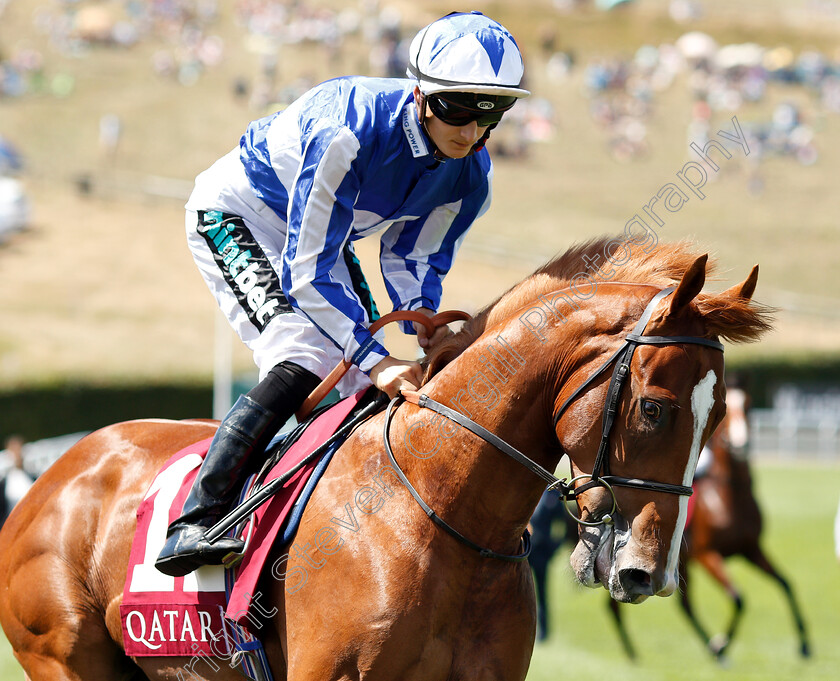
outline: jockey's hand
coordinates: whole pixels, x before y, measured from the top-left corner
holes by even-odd
[[[414,328],[417,334],[418,343],[425,353],[432,349],[441,341],[452,333],[448,326],[444,325],[437,328],[433,335],[429,336],[428,332],[425,326],[418,322],[414,322]],[[416,310],[430,317],[434,316],[435,312],[425,307],[421,307]]]
[[[402,390],[417,391],[422,381],[422,368],[418,362],[407,360],[403,360],[388,356],[374,366],[369,375],[371,380],[378,389],[384,392],[392,399]]]

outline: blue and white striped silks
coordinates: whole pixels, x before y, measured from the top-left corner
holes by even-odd
[[[443,280],[470,225],[489,207],[492,166],[486,151],[437,163],[424,130],[418,123],[411,80],[345,77],[322,83],[284,110],[251,123],[239,144],[239,169],[232,166],[234,153],[200,176],[187,208],[194,210],[220,209],[245,217],[258,238],[271,241],[283,258],[279,266],[282,289],[292,307],[310,320],[365,373],[388,354],[368,331],[366,313],[357,295],[347,283],[333,274],[345,244],[381,231],[380,266],[394,309],[439,308]]]

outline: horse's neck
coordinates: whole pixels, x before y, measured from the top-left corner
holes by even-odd
[[[474,540],[496,550],[509,550],[527,524],[545,485],[540,478],[471,432],[439,417],[435,425],[440,446],[433,458],[409,461],[411,480],[417,479],[430,497],[425,500],[445,519]],[[440,373],[422,390],[432,398],[470,418],[544,466],[553,469],[559,458],[559,450],[552,450],[552,430],[544,409],[545,382],[540,379],[538,358],[523,335],[503,332],[485,334]],[[421,413],[418,418],[432,421],[433,412]],[[405,423],[406,427],[416,426],[416,421]]]
[[[722,422],[718,428],[712,435],[708,443],[713,453],[712,471],[716,475],[727,479],[731,476],[732,468],[733,458],[728,446],[726,439],[722,433],[725,422]]]
[[[564,382],[583,365],[599,363],[603,354],[614,351],[614,335],[624,327],[628,332],[644,307],[639,296],[627,297],[624,287],[611,289],[605,284],[596,299],[576,301],[573,312],[566,308],[560,321],[545,313],[546,324],[535,331],[525,324],[518,311],[490,328],[439,373],[423,390],[432,398],[464,414],[550,471],[555,468],[562,454],[553,423],[554,402]],[[454,518],[459,527],[473,527],[471,537],[485,538],[485,546],[499,550],[498,541],[515,539],[530,519],[546,483],[542,479],[466,429],[442,421],[438,454],[421,462],[412,456],[408,464],[434,502],[426,501],[447,520]],[[402,424],[407,429],[417,426],[417,419],[432,420],[429,414],[416,413]],[[603,337],[605,343],[587,341]]]
[[[752,479],[750,466],[748,460],[730,455],[730,475],[733,487],[739,490],[752,489]]]

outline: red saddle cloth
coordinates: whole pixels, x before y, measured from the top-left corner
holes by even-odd
[[[278,493],[256,511],[253,529],[244,528],[242,536],[251,535],[244,558],[234,570],[236,580],[227,601],[225,583],[225,569],[220,566],[205,566],[183,577],[170,577],[158,571],[154,563],[164,543],[168,525],[178,517],[212,439],[208,438],[183,449],[168,460],[152,482],[137,511],[137,526],[132,545],[120,610],[126,655],[135,656],[230,656],[230,651],[218,649],[230,644],[225,620],[242,621],[255,603],[254,590],[276,537],[318,463],[318,458],[304,466],[289,479]],[[271,471],[265,481],[276,479],[303,459],[334,433],[364,395],[364,391],[340,402],[317,417]]]

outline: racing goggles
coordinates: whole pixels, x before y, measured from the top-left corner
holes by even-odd
[[[492,95],[476,93],[445,93],[427,95],[426,100],[433,115],[447,125],[456,126],[463,126],[475,121],[479,127],[485,127],[497,124],[501,119],[504,113],[512,107],[516,101],[516,97]]]

